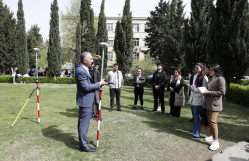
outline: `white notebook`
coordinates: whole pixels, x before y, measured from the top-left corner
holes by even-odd
[[[198,87],[199,90],[201,94],[208,92],[207,88],[205,87]]]

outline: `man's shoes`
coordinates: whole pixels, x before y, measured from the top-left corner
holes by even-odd
[[[110,109],[109,112],[112,112],[113,110],[114,109]]]
[[[122,110],[121,109],[117,109],[117,111],[121,112]]]
[[[152,110],[151,113],[154,113],[158,111]]]
[[[136,106],[133,106],[133,110],[136,110],[137,109]]]
[[[144,107],[141,106],[141,110],[144,110]]]
[[[195,139],[199,138],[201,137],[193,136],[190,138]]]
[[[164,113],[163,111],[162,115],[166,115],[165,111]]]
[[[96,150],[97,149],[93,148],[86,146],[88,147],[84,147],[80,148],[81,151],[86,152],[95,152]]]
[[[93,115],[93,119],[94,117],[95,119],[99,117],[97,115]]]
[[[93,141],[87,141],[87,144],[93,144],[95,142]]]
[[[192,117],[189,121],[189,122],[193,122],[193,118]]]

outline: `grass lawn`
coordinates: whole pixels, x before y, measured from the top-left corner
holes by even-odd
[[[203,138],[209,135],[209,131],[202,127],[202,139],[191,139],[192,123],[188,122],[191,117],[191,113],[189,104],[182,108],[181,118],[172,118],[167,115],[163,116],[159,113],[149,113],[153,106],[153,96],[150,88],[146,88],[144,98],[146,108],[144,111],[131,109],[133,104],[133,87],[127,87],[122,88],[121,98],[122,112],[114,111],[109,113],[109,91],[107,87],[104,88],[102,117],[104,122],[101,125],[100,146],[95,153],[83,153],[78,150],[77,124],[78,108],[75,103],[76,89],[76,85],[41,84],[40,96],[41,118],[41,124],[37,124],[36,115],[36,99],[34,94],[18,120],[17,124],[12,128],[10,126],[14,120],[32,90],[36,86],[33,84],[0,84],[0,160],[95,160],[102,160],[106,161],[119,160],[125,161],[136,160],[153,160],[157,161],[162,160],[168,160],[187,161],[194,160],[198,161],[211,159],[212,155],[219,151],[214,152],[208,151],[208,144],[204,142]],[[226,102],[224,102],[224,111],[220,113],[218,121],[221,150],[238,142],[249,138],[249,108]],[[89,140],[96,140],[97,121],[92,120],[88,135]],[[166,94],[166,112],[169,113],[168,99]]]

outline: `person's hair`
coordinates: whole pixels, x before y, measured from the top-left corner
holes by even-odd
[[[83,62],[86,57],[90,54],[92,53],[89,52],[84,52],[80,54],[80,58],[81,64]]]
[[[177,71],[179,75],[183,74],[181,73],[181,69],[179,68],[175,69],[175,71]]]
[[[215,72],[217,77],[223,77],[222,67],[221,69],[220,65],[216,64],[211,64],[210,66],[210,70],[213,70]]]
[[[97,65],[101,65],[99,63],[95,63],[95,67]]]
[[[157,63],[157,68],[160,64],[161,67],[163,67],[162,63]]]
[[[142,73],[142,69],[140,68],[138,68],[137,71],[140,70],[141,70]]]
[[[201,69],[201,73],[199,73],[196,79],[195,83],[197,87],[201,87],[203,84],[202,85],[203,81],[203,80],[206,75],[206,68],[205,70],[206,66],[206,65],[202,63],[198,63],[194,66],[199,66]]]
[[[116,62],[113,66],[114,68],[114,66],[118,66],[118,64]]]

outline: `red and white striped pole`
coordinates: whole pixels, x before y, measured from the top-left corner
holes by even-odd
[[[100,130],[100,126],[101,120],[100,122],[101,116],[101,110],[102,94],[102,88],[100,89],[99,98],[99,106],[98,115],[98,119],[97,134],[97,145],[95,146],[99,147]],[[101,42],[100,45],[102,48],[102,56],[101,71],[101,80],[103,79],[103,75],[104,61],[104,56],[105,48],[108,47],[108,44],[104,42]]]
[[[36,87],[37,101],[37,115],[38,123],[40,123],[40,113],[39,98],[39,87],[38,74],[39,76],[38,69],[38,57],[37,53],[39,50],[39,48],[34,48],[34,49],[36,52]]]

